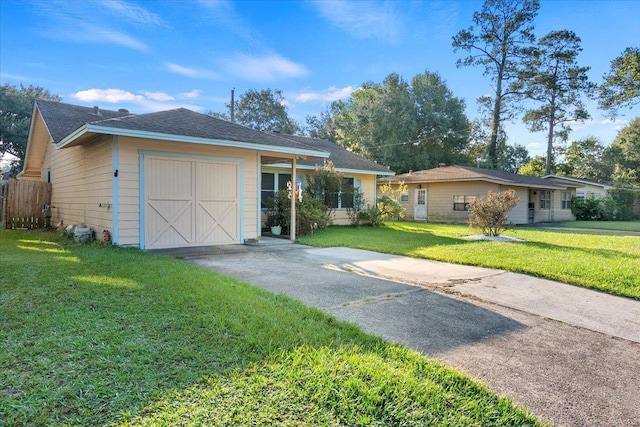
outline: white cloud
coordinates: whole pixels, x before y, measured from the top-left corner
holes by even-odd
[[[184,99],[194,99],[199,97],[202,93],[202,91],[197,89],[195,89],[188,92],[183,93],[179,94],[179,98]]]
[[[325,102],[332,102],[341,99],[347,98],[356,90],[351,86],[347,86],[342,88],[331,87],[327,90],[321,93],[308,92],[304,92],[299,94],[295,97],[295,101],[301,103],[318,102],[316,101]]]
[[[77,34],[79,38],[77,41],[83,41],[88,42],[88,41],[100,43],[110,42],[121,46],[143,51],[147,51],[148,47],[145,43],[134,38],[122,32],[110,28],[100,27],[88,24],[80,24],[85,29],[79,34]]]
[[[156,101],[172,101],[176,99],[174,97],[163,92],[143,92],[144,96],[148,99]]]
[[[80,91],[70,96],[82,102],[97,102],[101,101],[110,103],[133,102],[146,100],[143,95],[136,95],[130,92],[119,89],[90,89],[86,90]]]
[[[242,14],[237,11],[233,3],[227,0],[199,0],[198,2],[205,10],[204,16],[208,22],[224,29],[228,32],[248,41],[254,41],[253,31],[252,27]]]
[[[117,16],[128,21],[148,25],[154,25],[156,26],[165,24],[158,14],[153,13],[142,7],[131,5],[119,0],[103,0],[100,4],[106,8],[117,14]]]
[[[342,30],[351,34],[359,38],[376,38],[395,43],[398,39],[398,34],[402,26],[401,18],[395,9],[395,4],[391,2],[379,3],[357,1],[327,1],[320,0],[312,2],[323,17]]]
[[[208,70],[186,67],[178,64],[172,63],[166,63],[165,66],[168,70],[186,77],[195,78],[218,79],[219,75],[216,73]]]
[[[150,112],[154,112],[184,107],[194,111],[203,111],[204,107],[190,103],[190,98],[185,97],[186,101],[177,101],[175,96],[161,92],[142,91],[138,94],[121,89],[94,89],[81,90],[69,96],[83,103],[94,105],[102,103],[117,104],[117,108],[127,108],[133,113],[137,114]],[[194,90],[186,94],[195,95],[198,90]],[[182,97],[183,93],[177,97]],[[109,106],[107,109],[114,108]]]
[[[107,24],[108,20],[101,11],[92,7],[97,3],[87,2],[59,3],[38,3],[38,13],[45,17],[39,24],[37,31],[44,37],[78,43],[90,43],[113,44],[141,51],[146,51],[150,48],[143,42]],[[120,24],[120,21],[111,23],[115,26]]]
[[[308,74],[307,68],[300,64],[295,63],[279,55],[275,54],[260,57],[243,54],[237,54],[224,60],[224,65],[228,72],[235,76],[249,81],[256,82],[274,81],[283,78],[300,77]]]

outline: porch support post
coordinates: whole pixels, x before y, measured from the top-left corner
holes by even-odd
[[[292,160],[292,166],[291,179],[292,187],[291,198],[291,202],[290,233],[290,240],[295,242],[296,236],[296,197],[295,197],[297,177],[296,178],[297,160],[295,155]]]

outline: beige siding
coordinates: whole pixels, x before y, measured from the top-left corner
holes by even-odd
[[[431,183],[426,185],[427,191],[427,221],[432,222],[459,223],[463,223],[467,221],[469,217],[469,211],[453,211],[453,195],[462,195],[480,197],[486,196],[489,190],[496,191],[500,191],[500,185],[482,182],[455,182],[453,183]]]
[[[118,180],[119,202],[119,244],[139,246],[140,242],[140,178],[139,174],[140,156],[140,151],[145,151],[163,153],[172,153],[178,155],[213,157],[242,160],[242,203],[243,239],[255,239],[258,235],[258,208],[257,203],[258,197],[257,156],[255,151],[249,150],[172,142],[124,137],[118,137],[118,160],[119,176]]]
[[[486,182],[449,182],[445,183],[421,183],[421,189],[426,189],[427,211],[427,222],[464,223],[469,219],[469,212],[453,210],[453,199],[454,195],[465,196],[486,197],[488,191],[502,191],[512,188]],[[509,218],[512,224],[527,224],[528,190],[522,187],[512,187],[516,192],[520,200],[517,205],[510,213]],[[414,210],[416,191],[418,184],[408,184],[408,201],[399,202],[406,209],[404,220],[414,220]]]
[[[90,143],[80,146],[63,149],[57,149],[53,143],[48,143],[41,172],[44,180],[47,176],[47,171],[51,170],[53,216],[52,220],[54,224],[62,220],[66,225],[83,222],[94,229],[98,235],[105,229],[112,230],[112,210],[113,204],[111,187],[112,173],[111,137],[102,137]]]
[[[580,185],[580,188],[577,188],[576,192],[576,196],[580,197],[585,199],[594,198],[598,199],[603,198],[607,195],[607,190],[599,186],[584,184],[573,184],[576,185]]]
[[[519,198],[519,202],[513,210],[509,212],[509,219],[510,223],[515,224],[528,224],[528,213],[529,193],[527,188],[523,187],[506,187],[502,186],[501,191],[512,189],[516,192],[517,197]]]

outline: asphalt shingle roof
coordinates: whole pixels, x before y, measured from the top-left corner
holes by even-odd
[[[108,128],[178,136],[248,143],[265,146],[321,152],[330,154],[329,158],[337,168],[359,170],[384,173],[390,173],[389,169],[343,148],[327,140],[260,131],[183,108],[138,115],[126,112],[100,109],[100,114],[96,116],[94,108],[42,100],[37,100],[36,104],[55,143],[58,143],[84,125],[103,128],[106,133]],[[318,160],[299,160],[300,165],[316,166]],[[93,128],[98,132],[102,130]]]
[[[472,181],[486,181],[505,185],[550,188],[565,189],[566,185],[536,177],[520,175],[503,171],[478,168],[467,166],[446,166],[432,169],[417,171],[379,179],[379,183],[388,182],[422,183],[441,182]]]
[[[216,140],[224,140],[251,143],[260,145],[303,150],[320,151],[302,143],[267,132],[258,131],[244,126],[222,120],[183,108],[139,115],[123,112],[100,109],[100,115],[95,115],[94,108],[37,99],[36,104],[55,143],[59,142],[79,128],[85,125],[90,125],[116,129],[139,131]]]
[[[330,156],[328,160],[332,161],[336,168],[343,169],[348,169],[365,170],[374,172],[387,173],[391,172],[388,168],[347,150],[330,141],[316,138],[288,135],[281,135],[285,138],[305,144],[318,150],[330,153]],[[310,160],[300,160],[298,164],[310,166],[315,166],[319,164],[318,161]]]
[[[52,138],[55,143],[59,142],[74,131],[86,124],[97,121],[126,115],[128,113],[100,109],[100,115],[94,115],[94,108],[43,100],[36,100],[36,105],[44,120]]]
[[[176,109],[152,113],[113,118],[90,123],[97,126],[182,136],[215,140],[223,140],[239,142],[246,142],[260,145],[320,151],[302,143],[275,134],[260,131],[203,114],[197,113],[184,108]]]

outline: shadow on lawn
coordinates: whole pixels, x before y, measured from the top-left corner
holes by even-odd
[[[357,348],[360,355],[373,354],[387,361],[390,348],[379,339],[364,334],[358,329],[291,300],[175,260],[130,250],[100,246],[80,246],[62,243],[57,249],[74,262],[39,249],[52,248],[48,242],[22,241],[12,250],[19,255],[3,262],[5,270],[18,271],[2,284],[4,300],[12,303],[2,309],[5,320],[0,328],[8,344],[0,364],[6,386],[0,391],[2,412],[13,407],[8,425],[64,423],[97,424],[117,423],[144,414],[148,405],[161,401],[176,391],[185,390],[203,383],[208,376],[221,378],[302,346],[317,349]],[[486,338],[488,334],[502,334],[522,326],[515,323],[490,331],[496,315],[487,313],[488,323],[475,324],[466,339],[455,343],[461,345]]]

